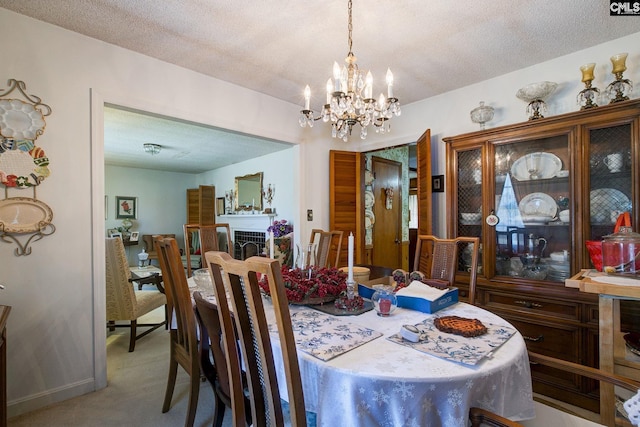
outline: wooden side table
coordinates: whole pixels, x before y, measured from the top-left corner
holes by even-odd
[[[0,415],[0,427],[7,427],[7,395],[6,372],[6,363],[7,359],[6,354],[6,325],[9,314],[11,310],[11,306],[0,305]]]
[[[583,271],[580,275],[579,285],[573,278],[567,281],[567,286],[575,287],[577,283],[580,291],[599,295],[599,333],[600,349],[599,353],[600,369],[607,372],[614,373],[636,380],[640,380],[640,358],[627,354],[626,346],[620,328],[620,300],[640,300],[640,280],[630,279],[624,279],[625,284],[610,283],[623,280],[615,276],[610,277],[605,274],[588,271]],[[608,383],[600,382],[600,408],[601,422],[608,426],[614,426],[616,416],[614,385]],[[608,280],[606,283],[597,280]]]

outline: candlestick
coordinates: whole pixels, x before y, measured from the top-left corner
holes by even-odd
[[[354,241],[354,237],[352,231],[348,237],[348,281],[353,281],[353,259]]]
[[[270,245],[269,250],[270,248],[269,256],[270,254],[270,258],[275,259],[274,250],[274,235],[273,231],[270,231],[269,233]]]

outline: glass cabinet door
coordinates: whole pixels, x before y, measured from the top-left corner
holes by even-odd
[[[457,174],[458,178],[457,201],[458,210],[457,227],[457,236],[478,237],[482,240],[482,228],[483,223],[482,210],[482,167],[481,156],[482,152],[481,148],[477,148],[469,150],[457,152]],[[467,251],[463,249],[459,255],[459,271],[466,271],[471,265],[471,254],[470,247]],[[478,263],[478,273],[482,274],[482,260],[480,255]]]
[[[499,220],[495,227],[496,250],[495,271],[496,275],[520,277],[530,280],[542,280],[562,282],[571,275],[570,253],[572,213],[570,209],[570,160],[568,138],[566,134],[496,145],[494,162],[495,204],[492,209]]]
[[[624,124],[618,126],[589,130],[589,220],[589,239],[597,241],[601,240],[603,236],[613,233],[615,224],[619,215],[626,211],[632,215],[632,173],[631,140],[631,124]]]

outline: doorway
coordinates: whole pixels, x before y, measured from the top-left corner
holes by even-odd
[[[373,226],[373,237],[372,260],[373,265],[382,266],[394,269],[403,268],[402,257],[402,163],[396,161],[373,156],[371,164],[374,180],[374,184],[372,189],[374,196],[373,210],[375,219]]]

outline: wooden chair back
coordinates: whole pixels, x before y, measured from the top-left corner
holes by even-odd
[[[338,266],[344,232],[342,231],[324,231],[320,229],[312,229],[309,244],[317,244],[316,251],[316,261],[315,265],[319,267],[332,267],[337,268]]]
[[[528,354],[530,363],[546,366],[589,378],[616,386],[623,388],[636,394],[640,389],[640,382],[630,378],[572,362],[544,355],[529,351]],[[612,407],[610,412],[613,419],[601,419],[600,423],[610,426],[631,425],[629,421],[616,416],[616,409]],[[601,410],[601,418],[607,418],[602,416]]]
[[[245,406],[240,363],[238,361],[242,358],[246,372],[248,393],[251,398],[251,415],[255,426],[273,425],[282,426],[284,422],[268,323],[258,282],[258,274],[267,276],[270,284],[271,298],[283,361],[289,401],[291,426],[306,426],[304,399],[295,343],[280,265],[276,260],[262,257],[252,257],[242,261],[232,259],[230,255],[224,252],[207,252],[205,256],[212,275],[222,331],[224,349],[227,359],[232,398],[233,426],[239,426],[244,422]],[[241,350],[239,355],[235,339],[239,341]]]
[[[166,291],[169,313],[174,313],[175,323],[170,329],[170,365],[169,374],[163,407],[163,412],[167,412],[170,408],[171,401],[177,374],[177,366],[181,365],[190,377],[190,390],[186,426],[193,425],[199,392],[200,372],[199,362],[198,343],[195,315],[186,276],[181,258],[179,246],[174,238],[162,238],[162,236],[154,236],[155,243]]]
[[[523,425],[517,422],[513,421],[481,408],[475,407],[471,407],[469,413],[469,419],[471,422],[471,427],[489,426],[490,427],[523,427]]]
[[[470,304],[475,304],[475,294],[479,253],[479,238],[475,237],[459,237],[451,239],[441,239],[431,235],[420,235],[417,239],[414,263],[414,271],[420,271],[426,274],[430,278],[435,279],[446,280],[452,287],[455,283],[455,277],[458,270],[459,253],[467,247],[471,252],[471,265],[469,268],[469,292],[468,299]]]
[[[233,255],[233,247],[231,239],[230,227],[228,223],[222,223],[218,224],[205,225],[195,224],[184,224],[183,228],[184,232],[185,254],[186,260],[187,276],[191,278],[192,270],[191,258],[194,254],[193,247],[194,233],[197,233],[197,249],[199,249],[201,255],[208,251],[225,251]],[[224,244],[221,246],[220,237],[221,231],[226,235]],[[201,261],[201,267],[204,265]]]
[[[215,398],[214,417],[214,427],[222,427],[226,407],[231,408],[231,389],[229,381],[229,372],[222,342],[222,327],[219,317],[217,304],[204,298],[197,290],[193,295],[196,306],[196,315],[200,329],[200,343],[199,347],[201,371],[212,386]],[[251,425],[250,401],[245,397],[245,409],[246,425]]]

